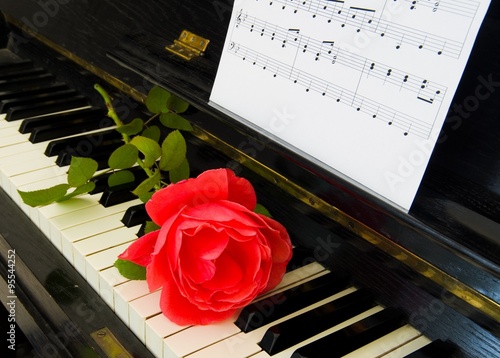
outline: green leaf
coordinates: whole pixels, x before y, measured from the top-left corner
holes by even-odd
[[[71,186],[68,184],[59,184],[50,188],[26,192],[17,190],[20,196],[24,203],[30,206],[34,207],[47,205],[55,202],[65,196],[67,191]]]
[[[88,182],[78,187],[72,192],[57,200],[57,202],[61,202],[70,199],[79,195],[85,194],[95,189],[95,183],[93,182]]]
[[[153,189],[155,185],[159,184],[161,179],[160,171],[156,171],[152,177],[148,178],[141,183],[133,192],[134,195],[139,196],[140,196],[147,193],[152,189]]]
[[[94,160],[90,158],[72,157],[70,165],[68,172],[68,184],[73,187],[78,187],[84,184],[93,177],[98,167],[98,163]]]
[[[147,167],[151,167],[155,162],[161,155],[162,151],[159,144],[152,139],[141,136],[135,136],[129,143],[133,145],[145,156],[144,161],[144,165]]]
[[[151,198],[154,193],[154,191],[150,191],[144,194],[138,195],[138,198],[144,203],[148,202]]]
[[[113,187],[128,183],[134,182],[135,178],[134,174],[131,172],[127,170],[122,170],[111,174],[108,178],[108,185],[109,187]]]
[[[265,216],[270,218],[272,217],[269,211],[262,205],[257,203],[257,204],[254,210],[255,213],[261,214]]]
[[[151,221],[146,221],[144,229],[144,233],[146,234],[157,230],[160,229],[160,226],[155,223]]]
[[[130,123],[117,127],[116,130],[120,133],[128,135],[134,135],[139,133],[142,131],[144,124],[143,120],[139,118],[134,118]]]
[[[137,147],[131,144],[124,144],[113,151],[108,160],[108,164],[111,169],[126,169],[131,167],[137,162],[138,156],[138,151]]]
[[[182,164],[186,157],[187,149],[185,140],[181,133],[177,129],[168,135],[163,142],[161,148],[162,154],[159,165],[162,170],[171,170],[176,168]]]
[[[168,112],[167,101],[171,95],[170,93],[162,88],[155,86],[149,92],[146,99],[146,106],[149,111],[155,114]]]
[[[159,142],[161,133],[159,127],[157,126],[152,126],[147,128],[143,131],[142,136],[149,138],[153,140],[158,143]]]
[[[185,112],[188,108],[189,107],[189,103],[174,95],[172,95],[168,98],[167,103],[167,108],[171,111],[175,112],[176,113],[181,113]]]
[[[190,175],[190,170],[189,163],[187,159],[185,159],[179,166],[169,171],[169,179],[171,183],[176,183],[182,180],[188,179]]]
[[[146,280],[146,268],[127,260],[117,259],[114,264],[114,265],[118,270],[121,275],[128,279],[135,280]]]
[[[171,113],[162,113],[160,116],[160,122],[165,126],[168,128],[188,131],[192,131],[194,129],[193,128],[189,121],[188,121],[182,117],[175,113],[169,112]]]

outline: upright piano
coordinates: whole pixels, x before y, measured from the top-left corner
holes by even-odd
[[[0,132],[0,169],[2,180],[0,213],[2,301],[6,309],[3,345],[16,349],[17,356],[130,357],[227,357],[338,356],[375,357],[500,357],[500,67],[500,8],[497,1],[491,2],[452,104],[459,112],[450,110],[411,209],[405,212],[351,182],[209,105],[209,101],[233,8],[232,0],[203,1],[59,0],[1,0],[0,96],[4,115]],[[76,201],[32,209],[21,203],[15,191],[44,186],[67,171],[65,155],[98,156],[113,147],[117,139],[107,130],[102,100],[94,88],[95,82],[106,88],[113,98],[116,110],[126,119],[145,115],[144,98],[151,87],[157,84],[191,104],[184,116],[195,128],[187,137],[193,176],[209,168],[229,167],[255,184],[259,201],[289,230],[297,254],[290,274],[296,271],[305,284],[332,272],[346,278],[351,289],[371,297],[371,311],[353,321],[326,323],[316,316],[310,325],[294,317],[326,302],[320,300],[247,334],[231,322],[198,327],[172,328],[158,309],[157,292],[149,293],[144,282],[122,279],[113,267],[114,258],[136,237],[141,222],[123,223],[125,212],[141,204],[129,196],[130,188],[113,191],[114,202],[101,205],[104,190]],[[202,56],[186,60],[165,49],[177,40],[184,29],[211,41]],[[82,123],[29,125],[25,119],[83,107],[93,111]],[[291,330],[296,340],[287,343],[288,350],[274,354],[258,344],[276,323],[275,335]],[[397,315],[399,324],[378,338],[376,331],[371,339],[362,332],[381,311]],[[257,353],[244,354],[247,344],[257,348]],[[80,135],[71,143],[60,138]],[[382,324],[371,330],[383,332]],[[74,126],[72,134],[64,131]]]

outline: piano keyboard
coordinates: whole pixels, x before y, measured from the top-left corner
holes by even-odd
[[[298,257],[280,285],[229,320],[211,325],[186,327],[174,324],[161,314],[159,306],[160,291],[148,292],[146,281],[133,281],[123,278],[113,266],[117,256],[135,239],[140,228],[138,224],[128,227],[121,221],[127,209],[141,203],[137,198],[106,207],[100,204],[102,193],[85,195],[70,201],[33,209],[22,203],[16,190],[38,190],[66,181],[66,172],[61,152],[72,153],[67,147],[72,143],[84,143],[90,134],[106,140],[87,151],[91,154],[107,154],[113,146],[113,137],[109,138],[109,123],[104,120],[100,109],[91,108],[83,97],[59,83],[48,73],[23,61],[17,64],[9,63],[0,64],[0,109],[3,113],[0,119],[0,186],[39,228],[54,245],[156,357],[256,357],[325,357],[325,353],[330,357],[421,357],[442,356],[440,341],[432,342],[409,324],[398,310],[381,307],[366,290],[349,286],[348,282],[316,263],[301,264],[309,261]],[[68,129],[63,118],[73,121],[74,129]],[[424,350],[432,352],[426,356]]]

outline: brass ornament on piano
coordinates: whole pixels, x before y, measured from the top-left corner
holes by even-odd
[[[174,40],[174,43],[165,47],[166,50],[178,56],[185,60],[190,60],[199,56],[203,56],[206,49],[210,41],[187,30],[183,30],[180,35],[178,39]]]

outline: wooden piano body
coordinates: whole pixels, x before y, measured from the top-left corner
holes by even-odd
[[[6,40],[4,53],[30,59],[86,95],[94,105],[102,105],[92,86],[96,81],[108,87],[124,112],[142,111],[141,102],[152,84],[159,84],[192,104],[186,116],[197,128],[189,140],[194,174],[209,168],[229,166],[252,181],[257,188],[259,200],[289,229],[296,245],[310,249],[311,257],[330,268],[347,273],[355,284],[372,289],[381,304],[403,310],[413,325],[431,339],[447,341],[456,347],[455,356],[500,357],[500,130],[499,113],[500,49],[499,6],[493,1],[483,24],[453,103],[464,110],[450,112],[411,210],[405,213],[370,195],[352,184],[302,158],[295,153],[217,111],[207,104],[216,73],[232,9],[232,1],[170,1],[144,2],[105,0],[72,0],[1,1],[0,6],[10,32]],[[7,250],[16,249],[16,320],[40,355],[57,352],[62,356],[105,355],[89,334],[107,326],[131,355],[143,357],[150,354],[144,346],[2,190],[0,233],[2,238],[2,278],[7,279]],[[211,43],[203,56],[186,62],[163,49],[185,29],[209,39]],[[8,292],[1,290],[4,302]],[[488,91],[479,93],[479,86]]]

